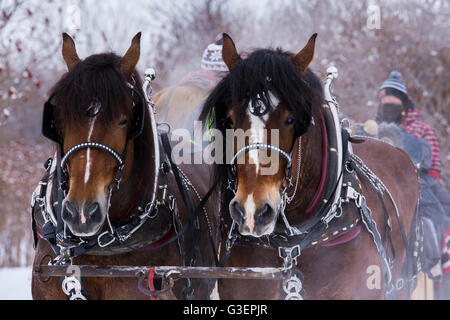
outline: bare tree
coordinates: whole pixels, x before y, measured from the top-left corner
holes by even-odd
[[[0,211],[0,266],[31,263],[31,256],[25,254],[31,245],[31,233],[23,234],[24,227],[29,230],[28,198],[41,173],[41,163],[50,155],[48,145],[39,135],[42,106],[48,90],[66,70],[60,53],[62,32],[66,31],[75,38],[80,57],[106,51],[125,52],[133,35],[139,31],[143,32],[139,70],[152,66],[158,73],[156,89],[177,84],[184,75],[198,68],[203,50],[219,34],[226,32],[232,36],[240,52],[250,51],[255,48],[272,46],[295,52],[302,48],[311,34],[318,32],[315,57],[311,68],[324,80],[326,68],[330,65],[338,66],[340,76],[336,82],[334,91],[340,103],[343,115],[360,122],[375,117],[378,89],[391,70],[396,69],[402,72],[411,98],[420,110],[423,120],[435,128],[440,142],[443,182],[450,188],[450,144],[446,143],[450,133],[450,76],[447,71],[450,64],[450,18],[450,2],[437,0],[353,0],[339,1],[331,0],[261,1],[213,0],[178,1],[134,0],[131,6],[122,1],[68,0],[55,2],[50,0],[0,0],[0,199],[4,199]],[[372,4],[378,5],[381,14],[380,29],[368,28],[368,7]],[[78,14],[79,26],[68,26],[72,14]]]

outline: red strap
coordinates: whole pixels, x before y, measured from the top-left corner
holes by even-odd
[[[173,228],[171,228],[171,230],[162,238],[158,241],[154,243],[140,249],[141,250],[147,250],[152,249],[164,244],[166,241],[170,240],[170,239],[175,233]]]
[[[316,209],[325,186],[326,176],[327,171],[328,153],[328,143],[327,130],[325,125],[325,121],[322,112],[321,114],[322,139],[322,157],[321,172],[321,176],[318,188],[315,195],[305,211],[305,214],[308,215]]]
[[[154,276],[153,278],[154,272],[154,268],[152,267],[149,272],[148,283],[149,288],[151,292],[155,292],[156,290],[154,284]],[[156,300],[158,299],[154,296],[151,296],[151,300]]]

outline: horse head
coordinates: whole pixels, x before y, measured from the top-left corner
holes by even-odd
[[[142,133],[147,114],[139,79],[135,71],[140,53],[140,32],[133,39],[131,45],[123,57],[110,53],[92,55],[83,60],[79,58],[72,38],[64,32],[63,37],[62,55],[69,71],[59,80],[52,90],[49,101],[45,104],[43,127],[43,134],[60,145],[62,157],[61,168],[65,176],[66,196],[62,204],[62,219],[74,236],[87,237],[93,236],[101,231],[108,214],[112,192],[118,189],[120,183],[129,180],[134,159],[138,157],[134,149],[134,142]]]
[[[223,132],[230,129],[233,133],[232,140],[232,157],[228,156],[225,165],[217,165],[217,171],[220,179],[228,183],[228,189],[232,184],[233,194],[222,205],[227,206],[232,219],[238,225],[240,234],[259,237],[273,233],[283,203],[286,189],[290,186],[293,154],[299,138],[308,131],[312,122],[312,110],[318,102],[320,95],[312,83],[313,74],[308,68],[313,58],[316,33],[311,37],[305,47],[296,55],[280,50],[264,49],[256,50],[245,59],[241,59],[231,38],[224,33],[223,48],[223,59],[230,70],[229,74],[218,84],[206,101],[201,117],[207,119],[213,115],[215,127]]]

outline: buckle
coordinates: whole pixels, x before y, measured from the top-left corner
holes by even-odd
[[[168,206],[170,211],[173,212],[175,208],[176,200],[177,199],[173,196],[171,195],[170,194],[168,198],[169,204]]]
[[[32,194],[30,205],[33,209],[37,200],[43,200],[43,192],[44,188],[47,184],[47,182],[39,181],[38,185],[37,185]]]
[[[279,256],[283,259],[283,269],[286,270],[290,270],[294,268],[296,266],[297,262],[297,257],[301,255],[301,250],[300,245],[295,245],[297,246],[289,247],[280,247],[278,248],[279,252]]]
[[[354,200],[357,207],[357,208],[361,208],[361,207],[363,204],[364,196],[355,190],[351,185],[347,185],[346,190],[345,196],[343,199],[343,201],[347,203],[351,201],[349,200]]]
[[[113,243],[116,239],[114,236],[115,235],[110,234],[109,231],[106,231],[102,233],[97,237],[97,242],[99,246],[100,247],[102,248],[107,246]],[[101,239],[105,237],[105,236],[109,236],[111,238],[104,243],[102,243]]]
[[[65,265],[69,263],[70,264],[72,263],[73,253],[73,247],[66,247],[62,245],[58,244],[59,250],[60,248],[59,254],[53,261],[53,265]]]
[[[300,256],[301,252],[300,245],[297,245],[293,247],[279,247],[279,256],[283,259],[289,258],[294,259],[299,256]]]

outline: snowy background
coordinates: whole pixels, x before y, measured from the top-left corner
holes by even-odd
[[[379,87],[393,68],[401,71],[407,84],[409,95],[421,112],[423,119],[436,129],[441,149],[443,185],[450,186],[450,144],[446,142],[450,133],[450,110],[449,106],[450,86],[450,2],[437,0],[407,0],[387,1],[349,0],[343,1],[321,0],[255,0],[249,1],[225,0],[173,0],[169,1],[135,0],[124,1],[64,0],[0,0],[0,269],[0,299],[29,298],[30,267],[34,254],[30,229],[29,201],[32,191],[43,172],[42,164],[52,153],[52,145],[40,136],[42,105],[47,98],[46,93],[66,70],[61,55],[61,32],[68,32],[75,40],[80,58],[94,53],[113,51],[122,55],[128,47],[131,39],[137,32],[142,31],[141,58],[137,68],[142,71],[151,66],[157,70],[156,90],[176,84],[185,74],[198,68],[203,49],[223,32],[230,33],[241,53],[259,47],[278,47],[295,52],[302,48],[312,33],[318,32],[315,57],[312,68],[323,79],[328,65],[338,66],[340,76],[335,85],[335,92],[344,115],[360,122],[374,117],[377,105],[376,96]],[[374,29],[369,20],[374,5],[379,8],[380,16],[379,25]],[[18,283],[23,290],[17,293]]]
[[[0,268],[0,300],[31,300],[31,271],[32,271],[31,267],[18,267],[14,268]]]

